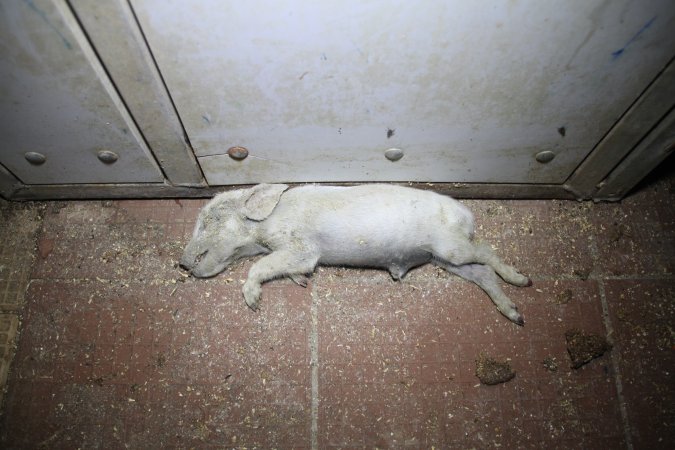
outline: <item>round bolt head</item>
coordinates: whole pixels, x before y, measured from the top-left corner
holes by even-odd
[[[26,152],[24,155],[25,158],[30,164],[35,165],[41,165],[45,163],[46,161],[46,156],[40,153],[36,152]]]
[[[238,146],[233,146],[228,149],[227,153],[232,159],[237,160],[241,160],[245,159],[248,155],[249,154],[248,150],[244,147]]]
[[[386,150],[384,154],[387,159],[393,162],[400,160],[404,155],[404,153],[402,149],[396,148],[391,148]]]
[[[119,158],[119,156],[114,152],[107,150],[102,150],[97,153],[98,159],[102,162],[106,164],[112,164],[116,162]]]
[[[535,156],[536,161],[540,163],[547,163],[551,161],[555,158],[556,154],[551,151],[546,150],[538,153]]]

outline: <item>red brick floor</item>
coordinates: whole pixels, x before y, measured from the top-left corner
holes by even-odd
[[[534,278],[532,288],[504,287],[526,317],[525,327],[518,327],[502,317],[479,288],[429,265],[414,271],[399,283],[381,271],[320,267],[306,289],[284,279],[265,284],[261,312],[255,313],[245,307],[240,290],[251,262],[244,262],[211,280],[188,279],[175,267],[203,200],[107,201],[2,205],[4,228],[0,267],[0,288],[9,300],[0,314],[21,319],[0,421],[0,445],[4,448],[438,448],[608,448],[663,449],[675,446],[675,210],[672,206],[673,178],[648,187],[617,205],[552,201],[464,201],[477,215],[478,238],[492,243],[503,258]],[[615,345],[611,352],[576,370],[571,369],[564,334],[570,327],[606,336]],[[503,385],[485,386],[475,377],[475,361],[481,353],[509,362],[517,377]],[[27,221],[33,225],[33,247],[15,243]]]

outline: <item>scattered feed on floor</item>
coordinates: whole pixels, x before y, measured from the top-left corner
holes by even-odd
[[[555,357],[548,357],[543,360],[543,365],[548,371],[552,372],[556,372],[558,369],[558,362],[557,362]]]
[[[556,303],[559,304],[567,304],[573,297],[573,293],[571,289],[567,289],[562,292],[556,296]]]

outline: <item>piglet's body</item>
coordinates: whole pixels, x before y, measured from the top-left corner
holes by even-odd
[[[214,276],[240,257],[267,254],[253,265],[243,289],[246,304],[257,310],[261,292],[261,284],[270,279],[288,276],[300,284],[306,284],[305,275],[313,272],[317,264],[382,268],[388,270],[394,279],[401,279],[411,268],[430,262],[477,284],[486,291],[501,312],[513,322],[523,325],[523,320],[516,307],[500,289],[495,271],[507,282],[520,286],[531,285],[530,280],[499,260],[488,246],[473,243],[474,221],[471,211],[452,198],[427,191],[390,185],[365,185],[352,187],[304,186],[290,189],[285,185],[261,185],[248,189],[230,191],[217,195],[200,213],[192,239],[185,249],[181,265],[198,277]]]

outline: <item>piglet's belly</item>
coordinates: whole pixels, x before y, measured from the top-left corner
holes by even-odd
[[[398,266],[411,267],[426,263],[431,260],[431,253],[417,247],[404,247],[394,248],[383,243],[371,242],[363,239],[355,243],[344,243],[338,246],[329,246],[322,249],[319,263],[326,265],[340,265],[389,268],[394,265]]]

